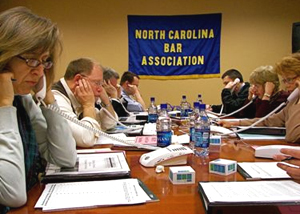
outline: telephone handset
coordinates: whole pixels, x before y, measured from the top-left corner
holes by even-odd
[[[195,153],[188,147],[178,144],[176,145],[170,145],[166,147],[158,149],[154,151],[147,153],[146,153],[141,156],[139,161],[143,166],[148,167],[153,167],[157,165],[162,165],[166,166],[173,165],[182,165],[187,163],[187,155]]]
[[[294,89],[294,90],[289,96],[287,99],[288,102],[290,102],[299,97],[300,93],[299,92],[299,88],[298,88]]]
[[[238,78],[236,78],[233,83],[235,85],[238,83],[240,83],[240,79]]]
[[[241,79],[237,78],[233,81],[233,87],[232,85],[231,93],[234,91],[235,87],[239,82],[240,84],[240,80]]]
[[[45,98],[46,94],[46,79],[45,74],[39,81],[36,86],[36,88],[42,88],[37,92],[36,92],[34,96],[35,96],[35,97],[38,102],[38,106],[41,102],[41,100],[43,100]]]

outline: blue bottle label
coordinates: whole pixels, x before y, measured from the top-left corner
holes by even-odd
[[[181,117],[184,118],[188,117],[189,115],[189,109],[181,109]]]
[[[172,132],[170,131],[160,131],[158,132],[157,133],[157,146],[161,147],[165,147],[170,145],[171,143]]]
[[[156,114],[148,114],[148,122],[151,123],[155,123],[157,121],[158,117],[158,115]]]
[[[195,129],[195,135],[194,133],[195,139],[195,147],[206,148],[210,147],[209,146],[210,138],[210,134],[209,130],[203,129]]]
[[[190,127],[190,140],[191,142],[195,142],[195,127]]]

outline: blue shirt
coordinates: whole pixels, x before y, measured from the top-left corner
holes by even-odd
[[[126,107],[129,112],[143,112],[143,108],[141,104],[135,100],[129,95],[125,92],[123,88],[121,86],[121,94],[124,100],[125,99],[127,101],[127,105]]]

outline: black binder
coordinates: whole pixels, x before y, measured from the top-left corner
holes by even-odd
[[[267,135],[284,136],[286,135],[286,128],[284,127],[255,127],[255,126],[240,132],[238,133],[250,134]],[[246,127],[242,127],[238,126],[237,129],[238,130]]]
[[[275,202],[271,201],[260,201],[250,202],[252,201],[246,202],[232,202],[210,201],[206,193],[201,185],[201,183],[205,183],[203,182],[199,182],[198,185],[198,191],[200,195],[202,202],[207,214],[231,214],[235,213],[250,214],[282,214],[283,207],[291,207],[294,209],[300,209],[299,202],[300,204],[300,200],[298,201],[289,202],[279,201]],[[254,181],[257,182],[262,182],[260,181]]]
[[[60,167],[55,166],[48,163],[46,171],[42,177],[41,183],[46,183],[67,182],[76,181],[80,181],[103,180],[108,180],[113,179],[128,178],[132,175],[124,153],[123,151],[113,151],[111,152],[105,152],[90,154],[82,154],[78,155],[77,161],[75,167],[70,168]],[[79,169],[79,157],[90,157],[101,161],[105,159],[110,168],[105,168],[82,172]],[[100,155],[104,159],[96,159],[100,157]],[[113,165],[119,166],[114,168]]]

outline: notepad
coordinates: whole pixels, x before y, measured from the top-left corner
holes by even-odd
[[[36,203],[35,208],[40,208],[44,211],[50,211],[72,209],[87,208],[103,206],[130,205],[156,201],[159,199],[148,189],[143,189],[143,186],[140,180],[131,178],[131,179],[108,180],[104,181],[71,182],[65,183],[59,183],[47,184],[42,194]]]
[[[291,179],[291,177],[283,170],[277,166],[277,162],[242,162],[238,163],[238,172],[242,174],[246,180],[255,180],[274,179]],[[295,167],[297,167],[294,165],[290,165],[292,164],[284,163]]]

